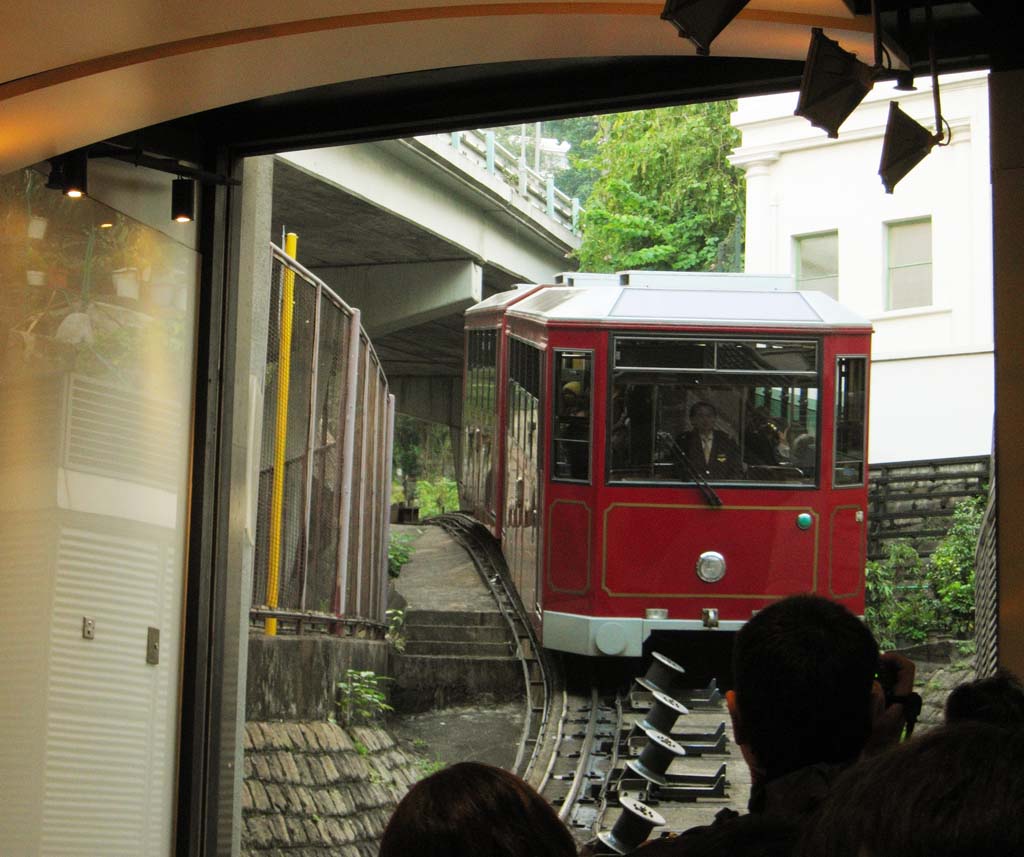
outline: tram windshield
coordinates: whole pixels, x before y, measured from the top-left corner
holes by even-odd
[[[616,336],[614,342],[609,427],[608,480],[613,483],[647,482],[778,483],[816,485],[818,462],[819,393],[819,345],[817,341],[773,339],[715,339],[662,336]]]

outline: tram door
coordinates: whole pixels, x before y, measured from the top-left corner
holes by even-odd
[[[543,352],[537,347],[512,337],[509,342],[507,415],[506,420],[506,472],[504,506],[505,513],[502,537],[511,575],[527,611],[538,610],[540,543],[539,511],[541,507],[542,463],[539,453],[543,448],[540,438],[542,424],[540,413],[542,366]]]

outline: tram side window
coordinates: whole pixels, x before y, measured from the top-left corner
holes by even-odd
[[[818,348],[816,342],[780,340],[760,342],[662,337],[645,339],[617,337],[609,406],[608,481],[614,483],[662,481],[668,482],[779,483],[816,484],[818,453]]]
[[[587,482],[590,478],[591,406],[591,382],[592,356],[591,352],[567,351],[555,351],[554,390],[555,395],[553,437],[553,478],[558,480]]]
[[[835,486],[860,486],[864,482],[867,362],[865,357],[838,357],[836,367],[836,406],[834,470],[833,482]]]

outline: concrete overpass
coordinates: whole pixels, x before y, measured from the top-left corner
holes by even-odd
[[[471,131],[285,153],[274,158],[272,193],[272,230],[277,241],[283,229],[299,235],[299,260],[363,313],[363,322],[382,361],[401,413],[451,425],[458,425],[463,350],[462,312],[474,302],[521,282],[543,282],[571,264],[566,257],[580,244],[573,228],[579,210],[572,201],[483,132]]]

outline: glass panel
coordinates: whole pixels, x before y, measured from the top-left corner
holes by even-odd
[[[889,271],[888,288],[888,309],[900,309],[932,305],[931,226],[930,219],[914,222],[889,225],[888,258]]]
[[[32,169],[0,176],[0,457],[0,579],[4,580],[5,617],[0,629],[0,712],[5,748],[0,764],[0,819],[4,854],[171,854],[180,692],[183,604],[193,390],[195,310],[200,257],[188,243],[87,197],[72,201],[45,187],[46,178]],[[148,628],[160,631],[159,665],[145,662]],[[107,180],[142,188],[146,182],[111,171]],[[193,226],[173,233],[189,236]],[[98,176],[93,191],[103,195]]]
[[[931,220],[922,220],[913,222],[890,224],[889,267],[897,267],[932,262]]]
[[[794,342],[780,341],[770,342],[722,341],[717,343],[717,369],[724,370],[805,372],[815,372],[817,368],[817,345],[813,342]]]
[[[932,264],[914,266],[890,270],[890,309],[901,309],[932,305]]]
[[[862,485],[864,480],[866,396],[866,357],[841,357],[837,359],[834,486]]]
[[[838,232],[832,232],[826,234],[806,237],[798,239],[798,276],[800,280],[812,279],[835,276],[838,272]]]
[[[780,483],[815,484],[817,469],[818,379],[779,374],[770,375],[740,374],[725,377],[711,373],[658,375],[630,372],[615,372],[610,401],[609,482],[695,482],[694,472],[715,483]]]
[[[554,478],[559,480],[580,481],[589,481],[590,473],[591,372],[592,355],[587,352],[555,352],[555,384],[554,393],[556,397],[553,442]]]
[[[677,339],[644,338],[630,339],[619,337],[616,341],[616,367],[693,369],[714,368],[714,349],[712,344],[702,341]]]

